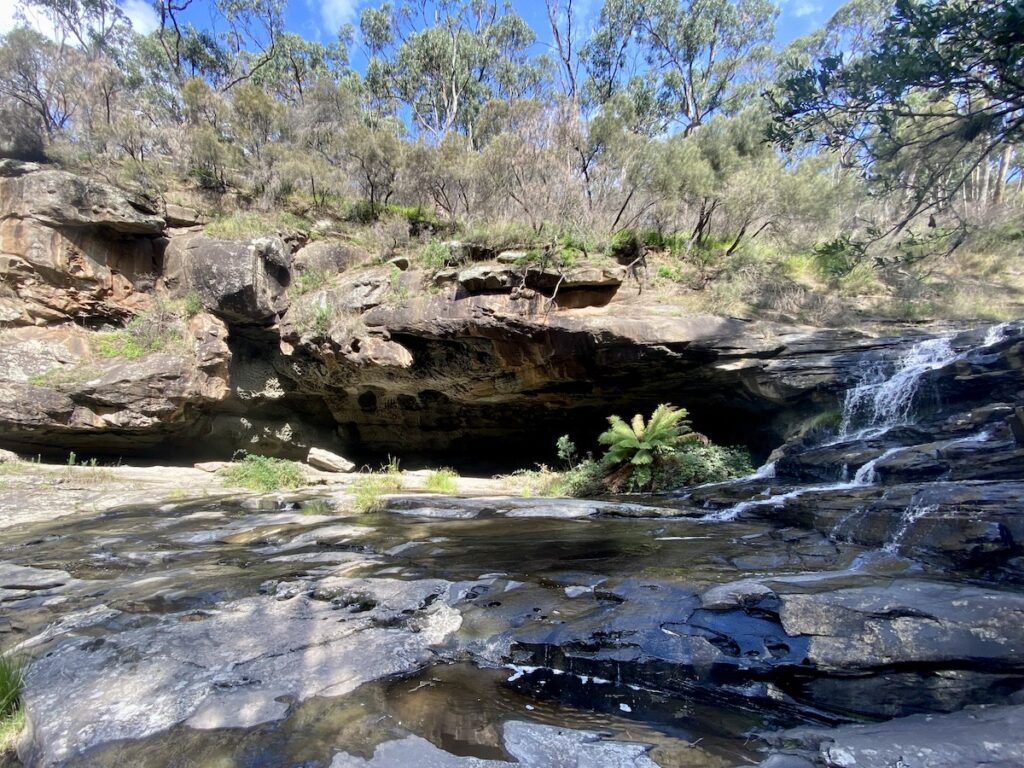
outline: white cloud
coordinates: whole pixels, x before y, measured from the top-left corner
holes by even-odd
[[[356,24],[359,0],[324,0],[320,8],[320,15],[327,32],[332,37],[343,24],[350,23]]]
[[[823,4],[818,0],[783,0],[779,3],[783,11],[797,18],[805,18],[818,15],[823,9]]]
[[[53,24],[47,17],[32,9],[23,8],[19,2],[0,3],[0,34],[6,34],[17,27],[27,26],[53,40],[57,40],[57,33]]]
[[[130,21],[136,32],[144,35],[154,31],[159,25],[159,19],[155,10],[150,3],[145,0],[123,0],[121,8]]]

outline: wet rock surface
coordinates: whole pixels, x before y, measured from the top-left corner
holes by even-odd
[[[747,731],[961,710],[974,704],[1014,704],[1024,683],[1020,630],[1024,599],[1012,591],[925,577],[910,560],[762,519],[719,522],[670,517],[664,504],[404,495],[390,498],[388,512],[355,517],[334,500],[306,515],[290,501],[224,500],[122,510],[37,526],[7,537],[0,549],[0,609],[14,621],[0,636],[0,645],[30,656],[25,703],[31,725],[20,750],[26,765],[162,765],[171,743],[190,743],[196,755],[274,754],[278,765],[397,765],[413,759],[454,766],[557,765],[575,755],[599,765],[728,766],[761,758]],[[385,714],[436,689],[444,702],[467,695],[472,715],[431,704],[413,718]]]

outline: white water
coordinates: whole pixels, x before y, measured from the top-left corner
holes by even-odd
[[[877,457],[863,464],[856,472],[851,485],[870,485],[875,483],[877,479],[877,475],[875,469],[876,465],[894,454],[905,449],[901,446],[897,446],[889,449]]]
[[[913,400],[925,373],[944,367],[955,360],[958,356],[951,344],[951,335],[920,342],[909,349],[898,360],[894,371],[887,376],[884,367],[878,366],[870,371],[863,382],[848,390],[844,401],[840,431],[840,438],[870,436],[909,422]],[[857,432],[852,431],[855,424],[859,425]]]
[[[981,346],[986,347],[991,346],[1006,339],[1008,330],[1010,323],[1004,322],[989,328]]]
[[[958,353],[952,347],[952,335],[920,341],[903,353],[896,362],[894,370],[886,374],[887,366],[879,365],[871,369],[861,383],[848,390],[844,401],[839,438],[831,444],[881,436],[894,427],[912,423],[913,402],[925,373],[945,367],[979,348],[974,348]],[[844,466],[843,481],[838,483],[806,486],[775,495],[767,488],[763,498],[747,500],[709,514],[701,519],[709,521],[728,521],[753,508],[778,507],[806,493],[836,491],[871,485],[877,481],[876,465],[905,448],[897,445],[859,467],[854,473],[852,480],[847,480],[849,469]],[[988,347],[1005,339],[1009,323],[1003,323],[989,328],[980,348]],[[740,481],[750,481],[775,478],[775,462],[770,462]],[[908,509],[893,545],[897,547],[912,523],[930,510],[926,509],[916,516]],[[990,439],[991,433],[986,431],[953,441],[949,444],[979,442]],[[860,425],[854,432],[854,424]]]
[[[902,514],[899,525],[891,541],[886,544],[883,548],[884,551],[894,554],[898,554],[901,544],[915,522],[928,515],[938,510],[938,505],[920,505],[912,504]]]

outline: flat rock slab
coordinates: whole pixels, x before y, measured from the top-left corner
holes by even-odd
[[[1024,764],[1024,741],[1020,738],[1024,725],[1024,706],[1009,706],[958,712],[946,715],[915,715],[876,724],[852,725],[829,729],[801,728],[782,732],[771,739],[778,743],[799,742],[813,750],[818,761],[831,768],[964,768],[983,765],[987,768],[1016,768]],[[762,765],[766,767],[777,764],[766,761]]]
[[[819,668],[837,670],[905,663],[975,663],[1017,667],[1024,665],[1024,595],[963,585],[912,580],[898,580],[886,585],[851,588],[812,594],[789,594],[782,597],[780,616],[783,627],[790,636],[810,636],[808,658]]]
[[[462,623],[458,612],[442,600],[430,599],[447,590],[444,582],[425,582],[415,585],[384,580],[335,581],[321,600],[303,594],[283,600],[268,596],[240,599],[213,611],[168,614],[153,622],[116,633],[117,616],[105,610],[94,613],[95,623],[76,622],[75,630],[58,636],[52,649],[32,663],[26,676],[25,709],[30,725],[19,753],[27,766],[56,766],[96,745],[119,739],[138,739],[184,722],[192,728],[243,728],[285,717],[291,703],[315,696],[340,696],[371,680],[414,670],[432,658],[432,648],[445,642]],[[346,588],[354,591],[350,600],[344,598]]]
[[[395,768],[399,766],[418,766],[422,768],[657,768],[657,764],[647,757],[648,745],[603,740],[601,732],[569,729],[511,720],[504,725],[504,747],[513,758],[513,762],[452,755],[417,735],[385,742],[376,749],[372,758],[366,759],[346,753],[336,755],[329,768]]]

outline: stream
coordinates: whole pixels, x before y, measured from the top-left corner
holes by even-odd
[[[413,495],[391,497],[385,512],[355,516],[334,497],[315,494],[174,501],[65,518],[6,533],[0,544],[0,646],[29,658],[25,702],[32,728],[20,756],[30,766],[400,766],[494,768],[505,766],[735,766],[761,762],[771,734],[807,727],[835,735],[868,723],[901,723],[922,715],[955,717],[968,706],[1024,704],[1024,596],[1021,592],[1019,453],[1004,411],[968,402],[958,422],[936,375],[973,366],[998,384],[1002,350],[1019,343],[1020,327],[997,326],[978,339],[930,338],[871,368],[845,397],[838,430],[787,444],[752,477],[664,496],[604,501]],[[942,472],[921,468],[925,460],[946,462]]]

